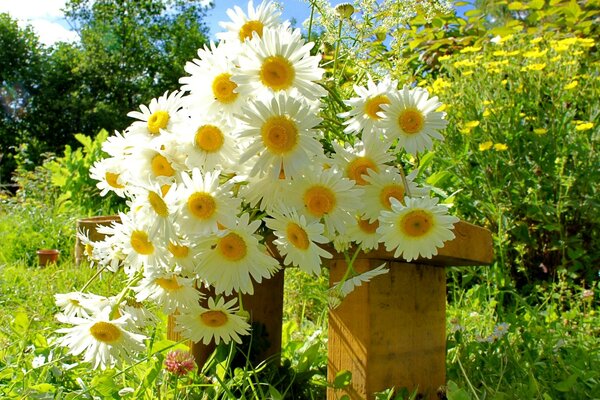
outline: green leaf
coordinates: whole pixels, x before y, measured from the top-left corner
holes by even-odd
[[[350,371],[346,370],[342,370],[337,373],[334,379],[333,383],[333,387],[336,389],[341,389],[347,387],[351,382],[352,374]]]
[[[107,397],[113,397],[119,390],[114,381],[113,372],[108,370],[101,374],[94,377],[91,382],[91,387],[97,391],[100,395]]]
[[[47,383],[43,383],[35,385],[34,385],[30,387],[30,389],[41,393],[55,392],[56,390],[55,386],[51,384]]]
[[[269,390],[270,398],[273,400],[283,400],[284,397],[283,396],[276,388],[270,385],[269,386]]]
[[[448,381],[447,384],[447,396],[448,400],[471,400],[470,396],[466,390],[458,387],[456,383],[452,381]]]
[[[17,333],[22,334],[26,333],[29,326],[29,320],[26,312],[21,311],[17,311],[11,324],[12,329]]]
[[[508,8],[509,10],[514,11],[526,10],[529,8],[528,5],[526,5],[518,1],[514,1],[514,2],[509,3]]]
[[[554,387],[557,390],[561,392],[569,392],[576,385],[578,377],[578,374],[572,374],[566,379],[562,381],[555,384]]]

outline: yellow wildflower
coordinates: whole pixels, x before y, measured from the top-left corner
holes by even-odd
[[[441,61],[445,61],[450,59],[451,57],[451,55],[445,55],[438,57],[438,60]]]
[[[444,103],[435,110],[437,112],[442,112],[447,111],[448,107],[449,106],[445,103]]]
[[[575,56],[578,56],[583,54],[585,53],[581,50],[578,50],[571,53]]]
[[[482,143],[478,145],[479,151],[484,151],[488,150],[492,147],[493,143],[492,141],[487,141]]]
[[[592,47],[595,45],[595,41],[591,38],[577,38],[577,41],[581,46],[586,47]]]
[[[467,46],[460,50],[460,53],[469,53],[478,52],[483,48],[480,46]]]
[[[566,90],[570,90],[573,89],[578,86],[578,81],[576,80],[574,80],[564,86],[565,91]]]
[[[467,67],[471,67],[477,65],[477,62],[468,59],[464,60],[457,61],[452,65],[457,68],[465,66]]]
[[[546,66],[546,64],[544,63],[535,63],[537,64],[532,64],[525,66],[521,68],[521,71],[539,71],[543,70]]]
[[[496,151],[504,151],[508,149],[508,146],[505,144],[501,143],[497,143],[493,146]]]
[[[508,81],[507,79],[503,79],[501,82],[502,85],[506,85]]]
[[[594,127],[594,123],[590,122],[581,122],[577,124],[575,128],[576,131],[584,131],[592,129]]]
[[[561,59],[562,58],[560,54],[558,55],[557,55],[551,58],[550,60],[551,62],[555,62]]]
[[[480,125],[480,121],[476,121],[477,120],[473,121],[466,122],[464,126],[471,129],[476,127]]]
[[[488,105],[493,104],[493,101],[491,100],[485,100],[481,103],[484,105]]]
[[[475,72],[472,70],[467,70],[462,72],[462,76],[468,76],[473,74]]]
[[[531,40],[532,45],[533,44],[536,44],[542,41],[544,39],[541,37],[537,37]]]
[[[520,51],[519,50],[516,50],[509,52],[505,55],[508,56],[514,56],[520,54]]]
[[[543,128],[536,128],[532,131],[536,134],[539,135],[543,135],[547,133],[547,129]]]
[[[491,113],[487,108],[483,111],[482,115],[484,118],[489,116]]]
[[[539,58],[543,56],[547,53],[548,50],[546,49],[543,50],[535,49],[534,50],[528,51],[523,54],[524,57],[529,58]]]
[[[492,53],[494,57],[495,56],[500,57],[505,56],[509,53],[508,52],[504,50],[497,50],[499,51],[495,51]]]
[[[565,52],[569,50],[569,46],[560,44],[556,44],[552,46],[553,50],[557,52]]]
[[[569,37],[571,38],[567,38],[559,40],[556,42],[558,45],[567,46],[571,46],[577,43],[577,38],[575,37]]]
[[[450,82],[450,81],[445,80],[442,78],[437,78],[432,84],[432,91],[437,94],[445,92],[446,89],[452,86]]]

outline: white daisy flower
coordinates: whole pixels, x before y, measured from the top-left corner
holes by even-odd
[[[385,274],[390,271],[386,266],[386,262],[380,266],[349,278],[344,281],[336,282],[329,290],[329,296],[328,301],[331,308],[335,308],[341,304],[341,301],[358,287],[365,283],[367,283],[377,276]]]
[[[231,20],[230,22],[219,22],[219,25],[228,31],[215,34],[218,39],[228,42],[238,42],[242,43],[256,35],[261,38],[265,27],[274,27],[280,25],[280,18],[281,13],[274,3],[270,1],[263,1],[256,9],[252,0],[248,2],[248,12],[246,13],[238,6],[227,10],[227,14]]]
[[[175,145],[171,144],[169,147],[165,146],[160,146],[163,148],[156,148],[144,146],[138,149],[135,155],[128,160],[127,166],[131,172],[131,183],[134,185],[142,185],[148,182],[155,182],[162,185],[174,183],[177,178],[177,173],[186,170],[185,165],[180,158]]]
[[[196,246],[194,246],[189,238],[185,238],[178,235],[177,237],[170,240],[167,246],[168,254],[169,258],[167,264],[175,267],[174,270],[184,276],[196,278],[197,272],[195,259],[198,253]]]
[[[176,189],[171,190],[171,186],[165,186],[155,182],[136,187],[131,190],[132,199],[129,203],[130,209],[142,219],[149,221],[148,231],[153,235],[159,234],[165,236],[165,241],[174,236],[173,222],[174,220],[174,213],[176,209]]]
[[[289,190],[291,185],[291,180],[285,178],[284,174],[276,175],[273,173],[268,173],[261,177],[259,176],[250,177],[246,179],[246,184],[240,187],[240,196],[252,207],[258,207],[261,211],[265,211],[269,212],[286,194]]]
[[[231,79],[235,71],[235,65],[236,49],[222,42],[215,46],[214,42],[210,42],[210,48],[206,47],[197,51],[199,59],[195,59],[185,65],[185,69],[190,75],[180,79],[182,90],[189,91],[191,95],[186,97],[186,105],[197,110],[190,115],[198,113],[205,115],[219,115],[224,118],[230,123],[234,123],[234,115],[239,113],[243,104],[247,101],[247,97],[237,92],[237,84]]]
[[[162,133],[171,133],[174,125],[182,119],[184,119],[184,115],[179,112],[183,106],[182,96],[185,92],[175,91],[170,94],[167,91],[163,96],[151,100],[149,106],[143,105],[139,106],[141,111],[132,111],[127,114],[128,116],[139,120],[131,124],[126,131],[126,135],[135,137],[140,136],[151,139]]]
[[[209,298],[207,306],[184,311],[175,317],[176,325],[176,329],[180,332],[182,336],[196,343],[201,341],[206,345],[210,343],[213,338],[217,346],[221,341],[226,344],[233,340],[238,343],[241,343],[240,335],[247,335],[250,330],[250,326],[242,316],[235,314],[238,310],[236,297],[226,303],[224,298],[220,297],[216,303],[213,298]]]
[[[330,258],[333,256],[328,252],[320,247],[317,243],[327,243],[328,239],[322,235],[325,227],[317,221],[307,222],[305,216],[299,215],[296,210],[286,207],[282,202],[277,211],[271,214],[273,218],[265,218],[264,221],[277,237],[274,242],[281,256],[285,256],[284,260],[284,264],[297,266],[304,271],[310,274],[319,275],[321,270],[321,258]]]
[[[346,235],[354,242],[361,245],[361,248],[365,250],[377,249],[379,246],[379,241],[380,237],[377,233],[377,229],[379,226],[379,221],[376,219],[372,221],[358,217],[357,216],[355,224],[349,226]]]
[[[247,48],[240,54],[238,71],[231,78],[238,86],[238,92],[244,95],[253,95],[259,97],[263,94],[284,91],[296,97],[296,92],[310,100],[316,100],[326,94],[325,89],[316,83],[322,78],[324,70],[319,67],[320,57],[310,55],[310,50],[315,43],[307,43],[303,40],[299,29],[292,30],[284,26],[280,26],[276,28],[264,28],[262,38],[256,37],[247,43]]]
[[[341,172],[335,168],[324,170],[309,170],[300,178],[292,181],[292,199],[296,204],[296,208],[310,220],[318,220],[323,222],[326,228],[325,235],[330,239],[334,237],[337,232],[343,234],[349,225],[353,224],[356,213],[361,206],[360,199],[362,190],[357,187],[353,181],[343,177]]]
[[[408,261],[421,257],[430,258],[438,253],[438,248],[443,247],[445,241],[450,240],[454,238],[453,228],[455,223],[460,220],[456,217],[448,214],[448,208],[442,205],[438,205],[438,198],[415,198],[405,197],[406,206],[394,198],[391,199],[392,211],[381,211],[380,225],[377,231],[386,247],[386,251],[394,251],[394,257],[402,257]]]
[[[363,187],[362,204],[361,213],[362,218],[366,219],[372,222],[377,220],[382,210],[388,211],[392,209],[390,199],[393,198],[403,203],[405,196],[417,197],[428,196],[429,189],[418,187],[413,181],[416,176],[417,171],[414,171],[403,179],[402,176],[396,168],[386,168],[385,170],[365,176],[364,179],[368,184]],[[405,187],[404,183],[405,179],[408,186],[408,193]]]
[[[377,84],[369,77],[366,87],[354,85],[354,91],[358,96],[345,101],[346,104],[351,107],[350,111],[339,114],[340,118],[350,118],[343,122],[346,127],[343,132],[350,133],[356,133],[363,132],[363,138],[367,135],[371,135],[382,128],[381,123],[382,116],[379,113],[383,110],[381,105],[390,103],[389,93],[397,90],[398,82],[387,77],[382,81]]]
[[[208,234],[218,230],[218,224],[227,226],[234,222],[238,212],[241,200],[233,196],[231,191],[232,181],[219,184],[220,174],[219,170],[203,173],[197,168],[193,168],[191,177],[184,172],[181,176],[183,183],[178,186],[179,213],[176,221],[181,231],[193,235]]]
[[[219,230],[212,238],[208,238],[198,243],[199,250],[198,271],[200,276],[207,282],[215,288],[216,293],[230,294],[234,291],[244,293],[253,294],[253,286],[252,279],[259,283],[264,279],[270,278],[280,267],[278,261],[267,254],[264,246],[259,243],[259,236],[254,233],[260,225],[261,221],[249,222],[249,215],[244,213],[235,224],[226,226],[227,229]]]
[[[156,275],[145,276],[140,282],[139,285],[132,288],[136,293],[136,300],[139,302],[150,300],[159,306],[165,314],[170,314],[179,311],[190,309],[197,306],[201,298],[201,294],[195,287],[195,279],[190,279],[181,277],[174,274],[160,274]]]
[[[96,295],[91,293],[73,292],[62,294],[55,294],[55,303],[61,310],[62,315],[68,318],[73,317],[86,317],[98,311],[97,306],[101,299],[107,300],[105,297]]]
[[[248,139],[250,143],[241,156],[239,162],[244,163],[257,155],[249,176],[271,172],[278,176],[282,171],[286,177],[293,178],[299,175],[312,159],[323,153],[322,146],[316,138],[316,132],[313,128],[322,120],[317,117],[317,110],[303,102],[295,99],[284,93],[279,93],[266,102],[261,101],[253,102],[239,117],[244,124],[239,130],[239,137]]]
[[[136,143],[131,140],[131,136],[125,136],[119,132],[115,130],[115,135],[108,136],[106,140],[102,144],[102,150],[112,157],[119,158],[124,158],[132,154],[136,147]]]
[[[389,148],[389,142],[374,140],[364,142],[359,140],[352,146],[348,146],[344,147],[337,142],[333,142],[335,153],[333,157],[335,163],[344,174],[344,176],[356,182],[357,185],[368,185],[365,177],[372,173],[376,173],[386,168],[386,163],[394,160],[394,156],[388,152]]]
[[[71,327],[58,329],[56,333],[62,333],[66,335],[58,339],[58,344],[69,348],[69,353],[76,356],[84,353],[84,362],[90,362],[94,369],[99,368],[104,369],[109,368],[125,360],[133,360],[133,356],[144,351],[145,347],[143,342],[147,337],[127,330],[129,315],[124,315],[117,319],[110,320],[111,307],[107,307],[99,313],[93,316],[77,317],[68,317],[58,314],[57,318],[60,322],[75,325]]]
[[[130,213],[129,214],[119,213],[121,220],[121,224],[116,224],[116,233],[114,237],[125,256],[124,263],[125,267],[125,271],[129,276],[134,272],[140,270],[143,265],[145,270],[152,268],[160,270],[164,268],[167,258],[164,239],[159,235],[153,235],[149,228],[151,222],[144,219],[140,216]]]
[[[120,197],[125,197],[127,188],[127,173],[126,162],[121,158],[110,157],[96,161],[90,168],[89,172],[91,178],[97,180],[96,186],[100,191],[100,196],[104,196],[110,192],[114,193]]]
[[[410,89],[406,86],[401,90],[389,94],[390,103],[381,105],[383,112],[379,114],[383,117],[382,122],[386,136],[392,140],[398,138],[398,147],[403,147],[407,153],[414,155],[424,150],[429,150],[433,147],[432,138],[444,141],[443,137],[438,131],[446,127],[445,113],[434,111],[442,105],[435,96],[429,100],[429,93],[423,88]]]
[[[205,116],[191,109],[190,113],[192,117],[184,124],[177,128],[177,135],[179,142],[179,152],[185,155],[185,164],[189,170],[196,168],[208,171],[218,169],[227,172],[236,171],[239,157],[239,151],[236,144],[236,139],[233,135],[233,128],[222,119],[216,117]]]

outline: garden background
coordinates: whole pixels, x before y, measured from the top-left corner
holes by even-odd
[[[385,9],[364,27],[363,49],[393,78],[427,88],[445,104],[450,126],[444,131],[445,143],[418,163],[423,171],[437,171],[427,176],[427,183],[436,186],[458,217],[493,231],[495,259],[491,266],[448,269],[447,396],[452,399],[515,398],[600,398],[599,235],[598,190],[600,159],[597,152],[600,118],[598,40],[600,2],[535,0],[528,2],[483,2],[454,4],[462,10],[427,20],[418,12],[408,24],[390,29]],[[87,170],[102,156],[101,145],[111,131],[124,129],[130,122],[126,113],[177,86],[185,65],[207,41],[206,9],[197,1],[102,2],[103,7],[91,7],[89,1],[68,1],[65,14],[81,36],[80,42],[43,46],[31,28],[21,27],[7,14],[0,14],[0,185],[0,395],[4,398],[116,398],[120,396],[180,398],[322,398],[327,385],[345,386],[344,379],[326,383],[326,370],[327,276],[314,280],[293,269],[286,270],[283,351],[284,360],[280,368],[269,364],[249,366],[224,350],[200,373],[177,377],[163,369],[165,356],[175,345],[165,339],[166,321],[154,331],[152,352],[140,363],[120,371],[110,370],[89,374],[88,367],[52,344],[58,325],[53,294],[81,288],[96,271],[73,263],[76,219],[88,216],[113,214],[125,206],[117,197],[101,197]],[[340,50],[335,67],[327,63],[337,47],[319,30],[312,32],[316,52],[322,52],[328,78],[350,91],[369,67]],[[35,251],[40,248],[61,249],[59,264],[40,269]],[[96,293],[122,283],[109,276],[93,284]],[[410,392],[391,388],[379,398],[410,398]]]

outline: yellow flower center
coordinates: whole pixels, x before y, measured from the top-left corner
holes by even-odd
[[[261,21],[257,20],[248,20],[240,29],[239,34],[239,38],[242,43],[247,39],[252,39],[252,33],[255,32],[257,33],[259,37],[262,37],[264,25]]]
[[[260,74],[260,79],[262,84],[276,91],[281,90],[285,90],[292,86],[295,76],[295,71],[291,63],[285,58],[281,56],[272,56],[265,59],[261,67]]]
[[[365,185],[369,183],[363,178],[363,175],[368,175],[368,168],[378,173],[378,169],[375,163],[370,159],[366,157],[360,157],[355,159],[349,163],[346,169],[347,176],[351,179],[355,181],[359,185]]]
[[[153,113],[149,118],[147,122],[147,126],[148,130],[151,134],[155,135],[160,133],[160,129],[166,128],[170,117],[168,111],[160,110]]]
[[[218,241],[217,248],[223,257],[230,261],[237,261],[241,260],[246,257],[247,251],[247,246],[245,240],[237,234],[232,232],[223,237]]]
[[[169,242],[168,246],[167,246],[170,253],[176,258],[184,258],[188,256],[189,252],[189,247],[184,245],[178,245],[172,242]]]
[[[401,218],[400,223],[400,228],[405,235],[412,237],[420,237],[427,234],[431,230],[433,226],[433,219],[431,214],[423,210],[414,210],[409,212]]]
[[[196,192],[191,195],[188,199],[187,203],[189,211],[197,218],[203,220],[208,219],[215,213],[216,209],[216,202],[212,195],[208,193],[202,192]]]
[[[165,157],[160,154],[157,154],[152,158],[151,163],[151,169],[155,176],[174,176],[175,172],[170,163]]]
[[[371,223],[369,220],[361,219],[358,220],[358,225],[361,231],[362,231],[368,234],[374,234],[379,226],[379,221],[377,220]]]
[[[73,306],[77,307],[81,306],[81,304],[78,300],[74,299],[69,299],[69,301]]]
[[[233,91],[237,88],[237,84],[231,80],[231,74],[227,73],[223,73],[215,77],[212,84],[212,89],[215,99],[221,103],[225,104],[229,104],[235,101],[239,94]]]
[[[89,330],[91,335],[97,340],[106,343],[111,343],[115,342],[120,339],[122,333],[120,329],[112,323],[100,321],[91,326]]]
[[[219,151],[223,145],[224,141],[224,136],[221,130],[217,127],[213,125],[203,125],[197,129],[195,136],[195,145],[201,150],[209,153],[213,153]]]
[[[163,184],[165,185],[161,185],[161,188],[160,186],[162,196],[165,197],[170,189],[171,187],[171,185],[169,184]]]
[[[124,185],[119,184],[118,181],[120,174],[108,172],[107,173],[106,171],[105,176],[106,181],[111,187],[119,189],[124,188]]]
[[[303,196],[304,203],[309,213],[314,216],[319,218],[333,210],[336,204],[336,198],[332,190],[327,187],[319,185],[317,185],[308,189]]]
[[[167,206],[165,202],[161,196],[151,190],[148,194],[148,200],[151,206],[156,213],[158,215],[162,217],[167,217],[169,214]]]
[[[300,249],[304,250],[308,249],[310,242],[308,236],[306,232],[302,227],[295,223],[292,222],[288,223],[286,231],[287,237],[291,244]]]
[[[228,321],[228,316],[222,311],[218,311],[213,310],[204,312],[200,316],[201,321],[204,325],[215,328],[225,325]]]
[[[294,121],[285,116],[272,116],[263,125],[261,129],[261,135],[265,147],[273,153],[280,155],[284,154],[294,149],[298,141],[298,130]]]
[[[409,108],[401,112],[398,118],[398,123],[401,129],[407,134],[414,134],[418,133],[422,130],[425,121],[423,113],[419,110],[415,108]]]
[[[164,289],[168,291],[173,291],[177,290],[183,286],[179,284],[175,278],[156,278],[154,282],[159,286]]]
[[[390,185],[383,187],[380,193],[380,202],[387,210],[391,210],[391,203],[390,198],[394,198],[404,204],[404,200],[405,192],[404,187],[400,185],[394,184],[395,185]]]
[[[381,104],[390,104],[390,100],[387,96],[382,94],[367,100],[365,104],[365,113],[368,117],[372,119],[377,120],[383,118],[376,113],[383,111]]]
[[[87,243],[85,246],[85,254],[90,258],[92,258],[93,254],[93,246],[91,244]]]
[[[134,230],[131,235],[130,242],[132,247],[138,254],[147,255],[153,254],[154,250],[154,246],[149,240],[148,235],[146,232],[138,230]]]

